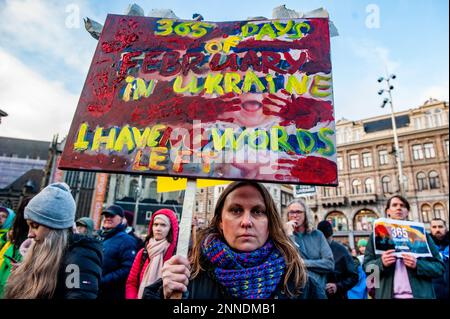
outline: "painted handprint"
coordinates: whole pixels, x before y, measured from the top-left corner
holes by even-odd
[[[271,115],[275,115],[283,119],[285,119],[279,124],[283,126],[291,124],[295,124],[297,128],[309,129],[315,126],[320,122],[330,121],[334,121],[333,108],[330,102],[317,100],[311,98],[307,98],[290,94],[285,90],[280,91],[287,97],[285,99],[273,94],[269,94],[263,101],[264,114]]]
[[[296,181],[309,184],[337,184],[337,170],[336,163],[323,157],[309,156],[295,160],[279,158],[278,163],[272,166],[276,170],[275,179],[282,181]]]

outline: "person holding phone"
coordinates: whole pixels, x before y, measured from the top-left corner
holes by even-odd
[[[333,254],[327,241],[322,233],[318,230],[314,230],[311,223],[312,219],[307,205],[301,199],[296,199],[289,203],[287,209],[287,215],[288,221],[285,225],[285,229],[286,233],[295,244],[306,266],[309,276],[313,277],[319,284],[321,288],[325,291],[327,280],[327,275],[334,270],[334,261]]]
[[[428,234],[426,235],[432,257],[427,257],[417,258],[413,255],[409,253],[403,253],[401,257],[396,257],[394,249],[385,251],[381,254],[375,254],[373,234],[371,234],[365,251],[363,268],[369,276],[376,268],[379,273],[379,285],[375,287],[375,299],[435,299],[436,297],[432,284],[432,278],[437,278],[443,275],[444,269],[444,264],[440,256],[437,248]],[[386,206],[385,211],[388,218],[399,220],[408,220],[408,216],[410,208],[408,201],[403,197],[399,195],[395,195],[388,200]]]

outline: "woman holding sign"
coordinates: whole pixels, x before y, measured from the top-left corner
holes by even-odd
[[[368,276],[368,287],[371,283],[371,278],[375,277],[375,299],[435,299],[435,293],[432,286],[432,278],[438,277],[442,275],[444,269],[444,265],[435,246],[431,244],[429,246],[432,257],[422,257],[418,258],[410,253],[402,253],[400,257],[396,257],[394,249],[386,250],[380,255],[375,253],[374,242],[374,234],[371,234],[364,256],[364,268]],[[401,220],[406,221],[409,213],[410,206],[407,200],[401,196],[397,195],[390,198],[387,203],[385,210],[387,217],[396,220]],[[432,243],[431,239],[427,233],[427,242]],[[378,273],[379,278],[376,277]]]
[[[162,279],[145,289],[144,299],[170,298],[174,293],[183,292],[183,298],[196,299],[247,299],[294,298],[301,299],[326,298],[313,279],[307,277],[305,266],[297,251],[283,231],[283,225],[272,198],[263,185],[248,181],[231,183],[221,195],[217,203],[214,216],[209,227],[199,233],[190,261],[180,256],[174,256],[163,265]]]

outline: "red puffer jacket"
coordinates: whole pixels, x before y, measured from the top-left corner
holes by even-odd
[[[146,259],[141,269],[142,260],[145,248],[144,246],[137,254],[135,258],[126,283],[126,299],[137,299],[138,295],[139,287],[144,275],[146,269],[150,261],[148,257]],[[148,234],[150,234],[152,229],[153,222],[155,217],[160,214],[166,215],[169,219],[171,223],[171,231],[170,233],[172,238],[167,238],[170,243],[170,245],[163,259],[164,262],[172,257],[175,251],[178,235],[179,228],[178,225],[178,220],[175,214],[172,210],[168,209],[160,209],[153,214],[150,221],[148,230]]]

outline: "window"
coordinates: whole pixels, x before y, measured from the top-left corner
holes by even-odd
[[[388,159],[388,154],[387,150],[383,150],[379,151],[379,157],[380,165],[384,165],[388,164],[389,160]]]
[[[359,155],[355,154],[354,155],[350,155],[350,165],[351,169],[355,169],[359,168]]]
[[[419,118],[414,118],[414,125],[415,129],[422,129],[422,122],[421,120],[423,119]]]
[[[438,203],[433,206],[433,207],[434,218],[439,218],[443,219],[444,217],[444,206],[442,204]]]
[[[404,191],[408,191],[408,179],[406,175],[403,175],[403,183]]]
[[[449,154],[449,140],[445,140],[444,142],[444,146],[445,152],[448,158]]]
[[[137,181],[133,179],[133,180],[130,181],[129,187],[129,191],[128,196],[134,198],[136,198],[138,190],[138,181]]]
[[[382,185],[383,193],[390,193],[391,191],[391,180],[389,176],[383,176],[381,182],[382,180]]]
[[[435,112],[434,117],[435,126],[441,126],[442,124],[442,118],[441,113],[442,113],[440,109],[437,109],[433,112]]]
[[[428,189],[427,181],[425,173],[421,172],[419,172],[416,177],[417,181],[417,186],[419,191],[425,190]]]
[[[426,127],[429,128],[433,127],[433,116],[431,112],[432,111],[427,111],[426,113],[425,111],[426,117]]]
[[[424,158],[423,150],[422,145],[413,145],[412,150],[413,148],[413,159],[416,160],[420,160]]]
[[[398,154],[401,162],[404,162],[405,160],[404,151],[402,147],[399,147],[399,149]]]
[[[372,231],[373,227],[373,222],[379,217],[372,211],[367,209],[363,209],[358,212],[355,216],[354,221],[354,230],[359,231]]]
[[[432,143],[426,143],[425,145],[424,143],[425,157],[426,158],[435,158],[435,153],[434,144]]]
[[[374,180],[371,178],[369,178],[365,180],[364,189],[366,194],[367,193],[374,193]]]
[[[324,197],[330,197],[331,195],[330,188],[326,187],[323,187],[322,192]]]
[[[333,231],[347,231],[348,229],[348,222],[346,216],[341,212],[336,211],[330,213],[326,216],[326,220],[332,225],[333,229]]]
[[[361,183],[358,179],[354,179],[356,180],[353,180],[352,185],[352,193],[355,194],[359,194],[360,192]]]
[[[368,153],[364,153],[362,154],[363,160],[363,166],[366,167],[371,167],[372,165],[372,154],[367,152]]]
[[[343,170],[343,158],[341,157],[337,157],[337,164],[338,170]]]
[[[423,204],[421,208],[422,218],[423,222],[428,223],[429,223],[432,218],[432,213],[431,206],[427,204]]]
[[[439,189],[440,187],[440,182],[438,173],[435,171],[431,171],[429,174],[429,181],[430,189]]]
[[[339,185],[336,189],[336,195],[338,196],[342,196],[343,194],[343,184],[341,183],[339,183]]]

